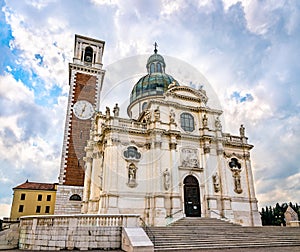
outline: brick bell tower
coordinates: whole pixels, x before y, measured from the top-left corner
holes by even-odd
[[[100,95],[101,91],[105,72],[102,68],[102,59],[105,42],[103,41],[90,38],[78,35],[75,35],[75,42],[73,63],[69,63],[69,83],[70,87],[66,119],[60,171],[56,197],[55,214],[71,214],[80,213],[84,181],[84,165],[83,158],[85,155],[85,147],[90,135],[90,131],[92,123],[92,119],[95,111],[99,110]]]

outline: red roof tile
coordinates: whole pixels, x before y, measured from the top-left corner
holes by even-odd
[[[55,184],[46,183],[30,182],[26,181],[26,182],[15,187],[12,189],[22,189],[39,190],[55,190]]]

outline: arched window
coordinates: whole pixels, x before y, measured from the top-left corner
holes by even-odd
[[[92,63],[90,62],[92,62],[93,54],[93,49],[91,47],[87,47],[85,48],[84,61]]]
[[[190,132],[194,131],[195,127],[194,126],[194,119],[192,115],[188,113],[182,113],[180,117],[181,124],[181,128],[186,131]]]
[[[157,72],[161,72],[160,73],[162,72],[162,68],[160,63],[157,63]]]
[[[81,201],[81,199],[80,195],[76,194],[73,194],[69,199],[69,200],[76,201]]]
[[[153,62],[150,66],[150,73],[156,72],[155,71],[155,66]]]
[[[148,104],[146,103],[148,102],[144,102],[142,105],[142,110],[143,112],[146,108]]]

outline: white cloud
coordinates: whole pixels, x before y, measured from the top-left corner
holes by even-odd
[[[0,76],[0,95],[1,97],[5,97],[7,99],[11,102],[20,102],[26,100],[33,101],[34,97],[34,93],[20,81],[16,81],[11,74],[8,74],[4,76]]]
[[[26,2],[25,0],[26,4],[30,5],[40,10],[45,7],[50,3],[56,1],[54,0],[26,0]]]
[[[72,52],[73,48],[68,45],[73,44],[73,38],[71,32],[65,32],[66,24],[59,17],[53,18],[48,18],[45,25],[50,29],[44,29],[44,26],[39,28],[31,25],[28,21],[28,17],[14,11],[8,8],[4,8],[6,17],[12,28],[12,35],[15,37],[11,44],[12,49],[17,49],[21,51],[18,59],[17,64],[22,66],[26,71],[34,73],[38,75],[41,81],[40,85],[43,85],[48,91],[56,85],[63,88],[67,91],[64,87],[66,82],[64,77],[68,74],[67,64],[71,59]],[[43,60],[42,62],[36,59],[36,55],[40,55]]]
[[[98,5],[117,5],[118,1],[116,0],[91,0],[92,3]]]
[[[67,99],[65,96],[57,97],[57,103],[50,107],[43,107],[35,104],[35,100],[34,93],[20,81],[16,81],[9,73],[4,76],[0,76],[0,98],[1,107],[6,108],[0,112],[0,142],[1,164],[1,184],[3,185],[0,189],[0,195],[7,195],[13,187],[27,179],[32,181],[49,182],[56,182],[60,163],[60,157],[63,129]],[[1,204],[4,199],[0,199]]]
[[[257,0],[223,0],[225,10],[227,10],[232,6],[238,3],[241,3],[243,7],[245,12],[245,16],[247,20],[247,25],[248,29],[252,32],[260,35],[264,35],[267,33],[273,33],[279,23],[280,26],[283,21],[286,34],[289,35],[294,32],[297,28],[299,24],[300,20],[299,13],[299,9],[294,6],[297,5],[294,1],[278,0],[261,1]]]
[[[175,0],[165,0],[163,1],[162,2],[162,6],[160,14],[163,16],[165,16],[165,15],[170,17],[175,13],[181,10],[185,5],[185,1],[181,0],[173,1]]]
[[[299,186],[300,182],[300,175],[299,173],[290,176],[283,180],[275,180],[275,179],[268,182],[261,180],[259,180],[258,185],[259,190],[260,188],[265,192],[261,193],[258,193],[258,197],[260,198],[261,202],[259,202],[260,207],[269,206],[274,206],[275,203],[287,203],[291,202],[295,203],[299,203],[300,202],[296,200],[300,198],[300,190]],[[272,190],[266,190],[263,188],[268,187],[270,186],[268,185],[272,185]]]
[[[4,217],[8,217],[10,216],[10,212],[11,206],[10,204],[0,204],[0,219],[2,219]]]

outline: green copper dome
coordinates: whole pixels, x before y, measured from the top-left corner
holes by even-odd
[[[162,95],[168,88],[171,83],[179,87],[179,83],[171,76],[165,73],[165,63],[164,59],[161,55],[157,54],[157,45],[155,42],[155,47],[154,54],[148,58],[146,67],[147,67],[148,74],[141,78],[135,85],[131,93],[130,99],[130,103],[132,103],[138,99],[144,97]]]
[[[178,82],[171,76],[167,74],[163,73],[151,73],[141,78],[136,84],[133,88],[132,93],[131,91],[130,103],[131,103],[140,98],[148,96],[152,96],[163,95],[163,93],[167,90],[169,85],[173,83],[177,86],[179,86]]]

